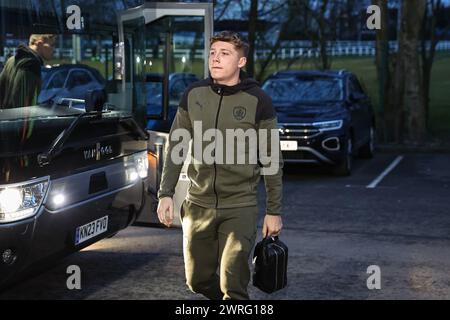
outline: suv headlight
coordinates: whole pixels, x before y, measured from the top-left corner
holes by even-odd
[[[134,182],[138,177],[143,179],[148,176],[148,167],[149,169],[147,151],[143,151],[132,155],[127,158],[125,162],[126,170],[126,177],[128,182]]]
[[[45,177],[37,180],[27,181],[22,183],[0,186],[0,223],[8,223],[24,219],[35,215],[41,204],[47,192],[49,181],[49,177]]]
[[[318,122],[313,123],[314,128],[315,127],[321,131],[325,131],[338,130],[342,128],[343,124],[343,120],[336,120],[332,121],[328,121]]]
[[[284,134],[286,129],[285,129],[284,125],[278,124],[277,123],[277,127],[278,129],[280,134]]]

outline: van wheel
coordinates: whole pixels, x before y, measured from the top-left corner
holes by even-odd
[[[369,137],[369,141],[364,145],[360,148],[359,152],[359,156],[366,159],[373,158],[375,151],[375,130],[373,126],[371,126],[370,129]]]
[[[347,137],[346,149],[346,153],[343,159],[340,164],[339,164],[333,168],[333,174],[337,176],[347,176],[351,175],[352,168],[353,162],[353,143],[351,137]]]

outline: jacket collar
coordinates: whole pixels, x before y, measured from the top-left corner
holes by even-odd
[[[231,95],[235,94],[240,91],[246,91],[249,89],[260,85],[257,81],[253,79],[248,77],[247,73],[245,71],[241,70],[239,75],[240,81],[239,83],[233,86],[229,86],[215,83],[213,79],[210,75],[208,79],[208,83],[215,93],[223,95]]]

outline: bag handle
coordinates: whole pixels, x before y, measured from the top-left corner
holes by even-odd
[[[278,236],[267,236],[262,240],[264,244],[267,244],[272,243],[278,241]]]
[[[269,245],[267,244],[273,243],[278,241],[278,236],[266,236],[266,237],[262,239],[261,244],[263,247]],[[253,259],[253,264],[254,264],[257,258],[257,256],[256,247],[254,252]],[[262,258],[264,262],[266,259],[265,252],[264,250],[260,250],[262,251]]]

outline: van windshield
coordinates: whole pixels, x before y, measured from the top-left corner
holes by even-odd
[[[44,0],[2,0],[0,4],[0,158],[8,157],[12,151],[22,154],[34,152],[36,148],[48,149],[56,138],[81,114],[85,113],[87,102],[93,99],[92,93],[99,92],[102,98],[100,105],[111,111],[106,117],[115,117],[121,120],[123,116],[135,115],[132,103],[122,103],[133,101],[130,90],[122,93],[122,79],[115,77],[115,60],[118,37],[117,13],[143,4],[143,0],[116,1],[112,0],[97,1],[85,0],[50,1]]]

